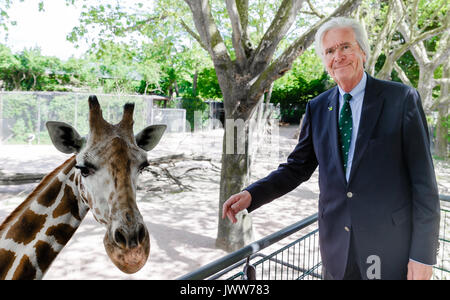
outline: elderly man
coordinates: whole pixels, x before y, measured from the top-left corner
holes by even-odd
[[[364,28],[356,20],[345,18],[335,18],[321,26],[316,35],[316,51],[321,55],[327,71],[338,85],[321,94],[307,104],[299,142],[284,164],[264,178],[250,185],[243,191],[230,197],[223,205],[223,217],[227,216],[232,222],[236,222],[235,214],[244,209],[251,211],[287,193],[310,178],[318,165],[320,193],[318,209],[319,239],[323,265],[323,275],[325,279],[430,279],[432,274],[432,265],[436,263],[440,212],[437,186],[431,154],[426,120],[418,92],[413,88],[399,83],[377,80],[363,71],[370,50]]]

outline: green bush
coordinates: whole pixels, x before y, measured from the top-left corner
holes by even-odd
[[[271,102],[275,104],[275,105],[280,104],[281,121],[291,123],[299,123],[302,116],[304,114],[307,102],[327,90],[327,83],[329,79],[327,73],[323,73],[319,79],[314,79],[310,81],[305,80],[303,77],[298,77],[282,86],[274,87],[271,98]]]
[[[189,97],[183,97],[181,101],[182,105],[182,108],[186,110],[186,120],[190,123],[191,131],[194,131],[194,126],[196,122],[198,127],[198,125],[203,125],[206,120],[208,119],[209,115],[209,105],[199,98]],[[201,119],[199,120],[195,120],[195,116]],[[194,113],[197,112],[197,114]]]

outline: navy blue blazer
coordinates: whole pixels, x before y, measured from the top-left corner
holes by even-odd
[[[284,164],[264,178],[246,187],[252,197],[249,212],[293,190],[301,183],[309,179],[318,165],[320,195],[318,204],[319,240],[323,266],[338,280],[344,275],[349,249],[350,235],[353,234],[359,268],[364,279],[373,261],[367,259],[374,254],[380,258],[381,279],[406,279],[408,259],[428,264],[435,264],[438,245],[440,210],[438,192],[430,149],[428,129],[419,94],[415,89],[399,83],[379,80],[368,75],[352,167],[347,183],[341,157],[338,148],[338,130],[339,92],[336,86],[308,102],[298,143]]]

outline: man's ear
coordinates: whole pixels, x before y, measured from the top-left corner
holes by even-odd
[[[159,142],[161,138],[167,127],[166,125],[152,125],[147,127],[140,132],[135,136],[136,142],[138,146],[146,151],[149,151],[153,149]]]
[[[85,138],[81,137],[75,129],[70,125],[63,122],[51,121],[47,121],[46,125],[49,135],[54,146],[60,151],[67,154],[76,153],[80,152],[81,149],[85,143]]]

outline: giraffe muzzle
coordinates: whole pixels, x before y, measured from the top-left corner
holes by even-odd
[[[148,259],[150,251],[150,240],[148,231],[144,223],[140,223],[132,230],[125,227],[118,227],[112,232],[111,230],[107,230],[104,239],[104,243],[105,249],[112,262],[122,271],[129,274],[137,272],[144,266]]]

